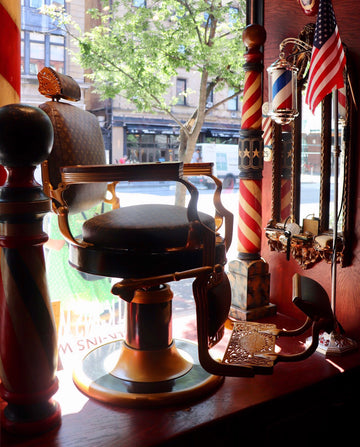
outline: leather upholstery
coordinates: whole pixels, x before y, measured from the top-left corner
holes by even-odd
[[[92,114],[70,104],[53,101],[49,101],[38,106],[47,113],[52,123],[54,130],[54,142],[52,151],[48,159],[49,173],[50,183],[55,190],[61,181],[60,171],[60,167],[72,165],[98,165],[105,164],[105,152],[103,140],[100,128],[96,117]],[[67,202],[71,213],[75,213],[90,208],[103,200],[106,190],[106,184],[100,183],[92,183],[94,184],[78,185],[71,186],[65,193],[65,198]]]
[[[183,247],[186,245],[189,228],[189,222],[187,216],[187,209],[180,206],[164,205],[158,204],[152,205],[142,204],[144,205],[129,206],[111,211],[94,217],[85,222],[83,226],[83,237],[84,241],[106,248],[154,250],[156,251],[176,247]],[[200,220],[214,231],[215,229],[215,222],[213,217],[203,213],[199,213]]]

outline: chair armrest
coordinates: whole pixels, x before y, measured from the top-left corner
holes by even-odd
[[[123,181],[168,181],[179,181],[183,176],[183,164],[180,162],[171,162],[167,163],[154,163],[113,165],[84,165],[68,166],[60,168],[62,181],[67,185],[76,184],[98,182]]]
[[[72,235],[67,222],[67,217],[68,211],[66,202],[63,197],[64,191],[71,185],[98,182],[137,181],[139,182],[148,181],[176,181],[182,183],[186,187],[190,194],[190,199],[187,209],[188,220],[191,224],[188,237],[187,248],[191,249],[197,247],[200,239],[199,232],[202,232],[205,241],[210,241],[215,240],[215,233],[200,221],[197,209],[198,191],[195,186],[183,178],[183,162],[170,162],[168,163],[152,163],[121,165],[82,165],[66,166],[60,168],[62,183],[52,196],[60,204],[55,211],[59,217],[59,225],[66,240],[73,244],[87,246],[88,244],[76,240]],[[204,265],[212,265],[214,256],[213,242],[209,247],[204,243],[205,250],[203,251]]]
[[[225,226],[225,234],[224,238],[226,250],[227,252],[230,247],[232,241],[233,233],[233,220],[234,222],[233,214],[224,207],[221,200],[222,182],[218,178],[213,175],[213,163],[186,163],[184,165],[183,172],[184,176],[201,176],[201,175],[210,177],[214,181],[216,188],[213,198],[213,202],[216,212],[215,218],[216,226],[216,231],[218,231],[224,222]]]

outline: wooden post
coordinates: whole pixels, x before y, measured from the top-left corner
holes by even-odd
[[[34,434],[47,431],[60,423],[61,417],[59,405],[50,399],[59,387],[55,375],[57,363],[57,348],[56,331],[46,282],[43,243],[48,239],[42,228],[43,218],[51,209],[50,202],[34,179],[35,167],[47,158],[52,148],[53,132],[51,123],[47,115],[38,108],[17,104],[12,104],[0,108],[0,163],[7,168],[8,178],[5,184],[0,190],[0,220],[1,274],[2,284],[0,291],[0,397],[8,403],[1,415],[1,426],[11,432],[25,434]]]
[[[269,303],[270,276],[267,263],[260,257],[262,225],[262,179],[263,161],[262,116],[262,86],[263,56],[260,49],[264,44],[266,37],[265,29],[261,25],[253,24],[246,27],[243,34],[243,40],[247,48],[244,67],[245,73],[244,95],[239,145],[239,204],[238,245],[238,259],[229,263],[229,277],[232,288],[232,304],[230,312],[230,316],[236,319],[251,320],[274,313],[277,308]]]

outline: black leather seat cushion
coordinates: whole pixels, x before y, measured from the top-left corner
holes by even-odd
[[[96,246],[113,249],[136,249],[160,251],[167,248],[185,246],[187,239],[189,227],[189,223],[187,215],[187,208],[179,206],[156,204],[145,204],[123,207],[94,217],[85,222],[83,226],[83,240]],[[215,230],[215,225],[214,218],[207,214],[199,212],[199,217],[202,223]]]

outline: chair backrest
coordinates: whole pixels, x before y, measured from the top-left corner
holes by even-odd
[[[40,94],[53,99],[38,106],[50,117],[54,130],[54,142],[52,151],[48,159],[43,165],[42,170],[45,193],[51,197],[51,190],[56,190],[61,180],[59,168],[64,166],[81,165],[101,165],[106,163],[105,150],[101,130],[96,116],[73,105],[59,100],[64,99],[75,101],[80,100],[80,88],[76,81],[69,76],[60,74],[48,67],[46,67],[38,73]],[[65,192],[64,196],[69,208],[69,213],[74,213],[91,208],[104,199],[106,191],[106,183],[94,183],[83,185],[75,185],[68,188]]]

